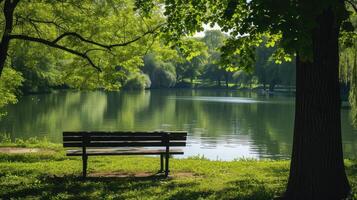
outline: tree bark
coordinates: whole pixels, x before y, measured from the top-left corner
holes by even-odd
[[[5,64],[7,55],[10,42],[10,36],[13,29],[13,14],[16,7],[19,1],[20,0],[12,0],[14,1],[9,0],[5,0],[4,5],[3,12],[5,19],[5,24],[3,36],[2,36],[0,44],[0,78]]]
[[[317,26],[312,33],[312,39],[313,57],[312,61],[303,60],[298,52],[296,62],[297,69],[296,76],[296,94],[295,117],[293,144],[293,149],[291,161],[290,174],[286,192],[283,199],[294,200],[340,200],[348,196],[350,188],[344,167],[343,158],[341,130],[339,68],[339,48],[338,50],[339,25],[331,8],[324,11],[317,19]]]

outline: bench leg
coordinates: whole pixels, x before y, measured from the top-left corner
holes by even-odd
[[[160,154],[160,171],[158,172],[164,172],[164,155],[162,154]]]
[[[165,159],[165,177],[168,177],[169,173],[169,154],[168,153],[164,156],[166,156]]]
[[[86,178],[87,172],[87,164],[88,156],[84,155],[86,156],[82,156],[82,160],[83,164],[82,162],[83,169],[82,174],[83,172],[83,178]]]

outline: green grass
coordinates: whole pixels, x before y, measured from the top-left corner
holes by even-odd
[[[4,133],[0,133],[0,147],[20,147],[37,148],[56,149],[61,149],[62,145],[62,144],[57,143],[53,143],[49,141],[46,137],[36,138],[38,137],[32,137],[27,139],[17,138],[15,140],[11,140],[10,136],[8,134]]]
[[[66,157],[63,149],[58,147],[47,152],[27,154],[0,154],[0,199],[132,199],[176,199],[180,200],[199,199],[232,199],[265,200],[281,194],[284,190],[288,175],[289,167],[289,161],[269,161],[241,160],[229,162],[211,161],[197,157],[186,159],[172,159],[170,167],[173,176],[168,179],[158,176],[135,177],[130,175],[140,173],[155,174],[159,168],[159,157],[144,157],[140,156],[132,157],[119,156],[89,157],[89,176],[85,181],[81,177],[81,158]],[[345,160],[349,179],[354,191],[354,199],[357,199],[357,161]],[[117,177],[99,176],[98,172],[102,175],[121,174],[127,174],[127,177]]]

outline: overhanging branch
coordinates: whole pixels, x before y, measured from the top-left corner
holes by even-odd
[[[108,49],[108,45],[106,45],[90,40],[86,39],[79,34],[75,32],[68,32],[64,33],[59,36],[54,40],[52,42],[56,44],[57,43],[61,40],[66,37],[71,36],[75,37],[84,42],[98,46]]]
[[[24,35],[10,35],[9,38],[11,39],[15,39],[28,41],[33,42],[44,44],[50,47],[62,50],[77,56],[81,57],[87,61],[91,66],[100,72],[103,71],[99,68],[101,67],[96,66],[89,56],[85,53],[82,53],[78,51],[74,50],[64,46],[59,45],[55,43],[54,42],[39,38],[36,38]]]
[[[51,41],[46,39],[38,38],[25,35],[9,35],[9,39],[15,39],[22,40],[39,43],[46,45],[53,48],[59,49],[72,54],[80,57],[86,60],[92,67],[101,72],[101,68],[94,64],[92,60],[88,55],[89,52],[94,51],[99,51],[99,50],[111,52],[110,51],[112,48],[126,46],[139,40],[149,34],[151,34],[155,33],[158,29],[164,25],[165,24],[161,24],[159,25],[153,29],[147,31],[140,36],[137,37],[129,41],[121,43],[108,45],[93,41],[85,38],[79,34],[74,32],[67,32],[62,34],[55,39]],[[91,44],[102,48],[104,49],[101,49],[95,48],[84,51],[86,52],[81,52],[67,47],[62,45],[58,44],[58,42],[66,37],[70,37],[68,36],[74,37],[85,43]]]
[[[140,36],[138,36],[131,40],[126,42],[116,44],[112,44],[108,45],[109,44],[104,44],[90,40],[85,38],[79,34],[75,32],[67,32],[62,34],[52,41],[52,43],[56,44],[57,43],[61,40],[67,37],[71,36],[76,38],[82,41],[83,42],[94,45],[110,50],[113,48],[118,47],[126,46],[139,40],[149,34],[151,34],[155,33],[158,29],[164,25],[165,24],[161,24],[154,28],[155,29],[149,30],[147,31]]]

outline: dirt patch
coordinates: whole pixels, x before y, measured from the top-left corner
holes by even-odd
[[[120,172],[94,172],[87,175],[90,177],[110,177],[129,178],[139,178],[156,177],[163,176],[163,174],[161,173],[157,173],[157,174],[150,172],[138,172],[134,173]],[[194,177],[195,175],[194,173],[188,172],[179,172],[175,173],[170,173],[170,175],[169,176],[173,178],[188,177]]]
[[[45,151],[47,152],[48,151],[43,149],[37,148],[28,148],[12,147],[0,147],[0,153],[15,154],[32,153],[45,152]]]

